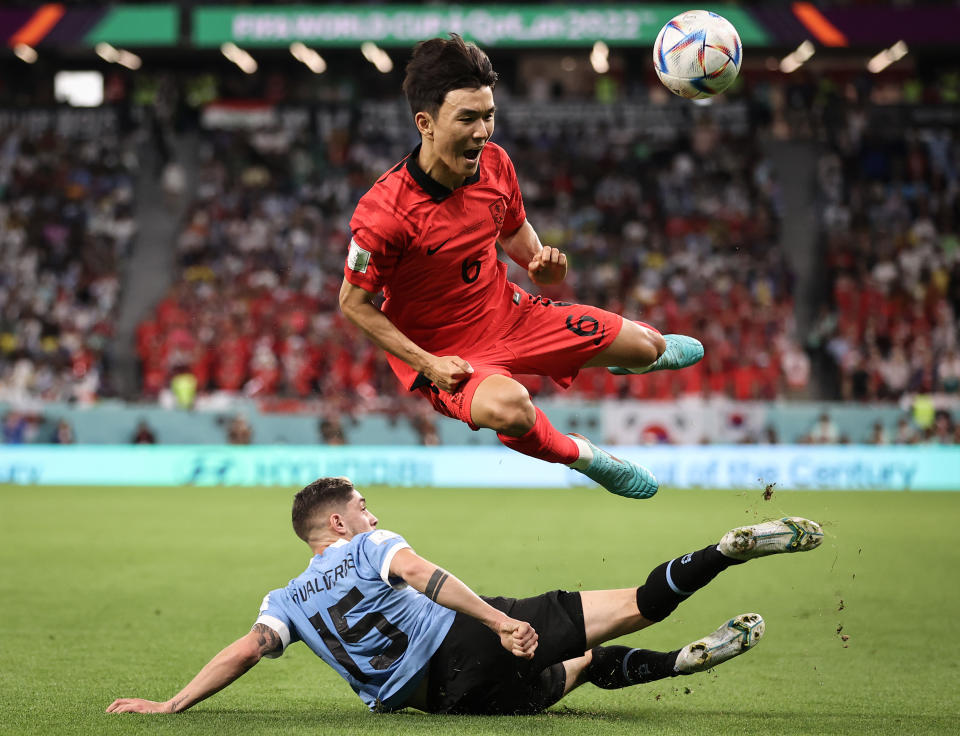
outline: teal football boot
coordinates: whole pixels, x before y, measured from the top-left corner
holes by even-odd
[[[646,368],[636,370],[619,367],[608,367],[608,371],[616,375],[622,375],[635,374],[639,375],[661,370],[678,370],[693,365],[701,360],[704,355],[704,349],[700,341],[688,336],[676,334],[668,334],[663,336],[666,343],[666,347],[662,355],[652,364]]]
[[[644,499],[652,497],[658,490],[658,483],[654,475],[644,467],[619,459],[596,446],[588,439],[579,434],[571,433],[571,435],[585,441],[591,447],[593,458],[588,467],[579,471],[610,492],[627,498]]]

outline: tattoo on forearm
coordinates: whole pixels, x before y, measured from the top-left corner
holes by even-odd
[[[425,591],[425,595],[432,600],[436,601],[442,587],[450,575],[439,567],[432,575],[427,584]]]
[[[282,648],[282,642],[280,636],[273,629],[266,625],[261,623],[257,623],[252,627],[252,631],[258,635],[258,644],[261,656],[278,650]]]

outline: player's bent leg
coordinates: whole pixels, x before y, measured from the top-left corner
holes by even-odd
[[[664,619],[684,601],[715,578],[718,574],[732,565],[744,564],[725,556],[715,544],[660,564],[650,572],[642,586],[631,588],[581,592],[586,646],[591,648],[617,637],[638,631]]]
[[[617,458],[597,447],[580,435],[567,436],[556,430],[542,411],[534,406],[525,387],[510,377],[502,374],[492,374],[481,380],[473,395],[469,410],[472,423],[476,426],[494,429],[503,444],[513,450],[549,462],[566,464],[580,471],[612,493],[632,498],[647,498],[655,494],[658,488],[655,477],[645,468]]]
[[[733,565],[742,564],[751,559],[772,554],[813,550],[821,544],[823,536],[820,526],[814,522],[798,517],[786,517],[782,519],[734,529],[727,533],[720,542],[663,563],[652,570],[643,586],[637,589],[637,607],[646,619],[654,622],[662,620],[695,592],[706,585],[724,570]]]
[[[565,661],[561,664],[564,670],[565,679],[564,686],[561,697],[565,696],[574,689],[587,682],[586,670],[592,661],[593,657],[593,650],[588,650],[583,656]]]
[[[652,365],[638,368],[630,366],[614,365],[608,367],[608,371],[616,375],[643,374],[661,370],[678,370],[697,363],[703,358],[704,352],[702,344],[696,339],[685,335],[673,334],[668,334],[663,336],[666,346],[664,351]]]
[[[620,636],[638,631],[651,625],[654,621],[645,617],[640,611],[637,604],[637,587],[621,589],[581,591],[580,595],[584,619],[585,642],[588,649]]]
[[[554,428],[545,414],[532,404],[526,388],[510,377],[498,374],[493,374],[484,379],[474,393],[470,409],[472,422],[477,426],[494,429],[502,443],[511,449],[549,462],[571,464],[580,458],[580,448],[574,441]]]
[[[598,647],[589,650],[581,657],[567,660],[562,663],[565,679],[561,697],[565,696],[574,689],[588,682],[602,689],[615,689],[678,675],[675,665],[680,650],[669,652],[657,652],[620,646]]]
[[[619,590],[585,591],[580,594],[584,618],[585,640],[590,650],[583,655],[563,662],[566,678],[563,695],[585,682],[610,689],[707,670],[752,648],[765,633],[765,623],[758,613],[736,615],[710,634],[672,652],[661,652],[617,646],[599,646],[608,640],[639,630],[664,619],[682,602],[728,567],[760,556],[816,549],[822,542],[822,529],[817,523],[800,517],[786,517],[782,519],[730,530],[718,543],[663,563],[652,570],[643,586]]]
[[[662,652],[622,646],[596,646],[583,656],[563,663],[567,676],[564,694],[586,681],[603,689],[615,689],[652,682],[665,678],[705,671],[747,651],[757,643],[765,632],[765,624],[760,614],[746,613],[732,618],[710,634],[672,652]]]
[[[657,489],[656,480],[646,469],[618,459],[601,450],[579,435],[567,436],[556,430],[542,411],[533,405],[525,388],[518,382],[507,376],[496,374],[484,378],[474,393],[470,409],[472,422],[477,426],[495,429],[501,442],[512,450],[549,462],[566,464],[579,470],[611,492],[628,497],[643,498],[653,495]]]
[[[681,674],[675,667],[680,650],[662,652],[616,645],[596,647],[590,652],[591,662],[584,668],[581,679],[603,689],[616,689],[651,682]]]
[[[614,341],[604,350],[587,361],[583,367],[595,367],[624,366],[632,371],[645,372],[652,368],[667,348],[666,340],[659,332],[649,326],[638,324],[630,320],[622,318],[622,326]]]
[[[536,410],[525,387],[511,377],[499,374],[493,374],[484,379],[477,388],[473,396],[470,412],[473,423],[480,427],[490,428],[500,434],[512,437],[519,437],[529,432],[534,426],[536,419]]]
[[[637,608],[647,620],[654,622],[662,621],[694,593],[705,586],[724,570],[733,565],[744,563],[725,556],[714,544],[660,564],[651,571],[643,585],[636,589],[636,598]]]
[[[585,366],[606,366],[610,372],[617,375],[642,374],[660,370],[678,370],[699,362],[704,354],[703,346],[697,339],[688,336],[676,334],[661,335],[656,329],[648,325],[624,319],[622,328],[616,339],[609,348],[590,360]],[[650,345],[654,345],[656,354],[651,356],[649,349]]]

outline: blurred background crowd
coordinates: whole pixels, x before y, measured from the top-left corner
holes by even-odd
[[[922,428],[909,418],[903,432],[876,431],[875,442],[956,441],[951,410],[960,395],[960,238],[960,127],[909,114],[917,106],[956,109],[957,78],[904,73],[879,82],[864,72],[803,71],[795,76],[746,72],[726,98],[698,107],[669,97],[649,70],[633,74],[630,60],[603,84],[543,80],[512,56],[502,64],[496,141],[508,151],[516,167],[529,218],[544,242],[564,249],[572,265],[566,283],[545,291],[546,296],[593,304],[705,342],[706,358],[693,369],[629,380],[598,370],[584,371],[566,395],[581,399],[675,399],[686,396],[755,400],[813,399],[897,404],[911,417],[916,396],[931,397],[933,412]],[[337,76],[319,82],[280,72],[256,76],[172,68],[145,78],[117,77],[112,83],[117,123],[97,135],[82,126],[65,129],[9,119],[0,126],[0,401],[155,401],[165,396],[184,407],[210,396],[253,398],[276,410],[323,406],[328,441],[337,441],[338,417],[368,410],[408,414],[429,441],[433,422],[396,382],[381,352],[344,320],[336,308],[352,209],[371,183],[417,142],[398,88],[399,72],[376,78]],[[129,272],[144,266],[136,248],[158,248],[151,216],[167,221],[169,256],[151,279],[163,287],[155,300],[138,294]],[[43,92],[7,80],[0,84],[0,106],[46,106]],[[7,412],[2,441],[29,439],[30,412]],[[826,419],[811,428],[807,441],[839,441]],[[561,394],[548,380],[523,379],[534,396]],[[532,291],[523,269],[511,264],[511,278]],[[246,107],[210,104],[223,99],[257,100]],[[56,426],[52,440],[70,442],[70,428]],[[158,183],[147,195],[138,183],[145,176]],[[137,317],[128,330],[119,324],[133,310]],[[241,426],[231,431],[231,441],[245,441]]]

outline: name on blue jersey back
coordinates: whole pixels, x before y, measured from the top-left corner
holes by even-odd
[[[385,529],[358,534],[350,540],[340,540],[312,558],[307,569],[284,588],[271,591],[263,600],[257,621],[275,630],[283,641],[283,650],[293,642],[302,641],[345,679],[371,709],[386,710],[402,706],[425,674],[428,662],[442,642],[453,622],[455,612],[437,604],[399,579],[390,576],[390,565],[397,552],[411,546],[399,535]]]

